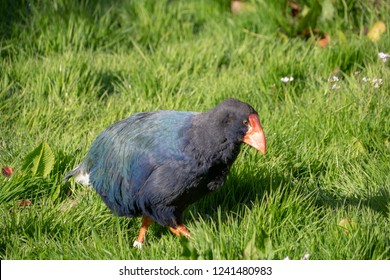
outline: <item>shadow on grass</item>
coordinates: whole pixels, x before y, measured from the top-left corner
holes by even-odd
[[[96,80],[96,85],[99,89],[96,94],[97,98],[99,99],[103,99],[116,93],[115,89],[117,84],[118,84],[123,80],[122,75],[122,74],[118,72],[108,71],[101,71],[96,74],[97,79]]]
[[[12,34],[12,30],[14,25],[26,23],[26,19],[31,13],[30,4],[29,6],[29,1],[21,0],[5,0],[0,2],[0,18],[1,16],[0,25],[0,38],[9,38]]]
[[[185,221],[189,223],[197,219],[198,217],[206,220],[210,217],[216,220],[217,216],[218,207],[222,213],[240,213],[240,209],[244,206],[251,209],[256,201],[262,201],[267,194],[283,190],[284,194],[288,196],[292,191],[300,193],[305,197],[309,194],[307,189],[300,188],[296,188],[292,182],[294,175],[286,177],[285,174],[275,172],[269,173],[265,172],[260,176],[255,176],[245,172],[239,175],[235,174],[231,174],[228,180],[220,190],[207,196],[201,200],[188,207],[185,214]],[[374,194],[368,197],[336,197],[325,190],[316,190],[312,192],[313,196],[313,202],[316,207],[324,207],[331,208],[336,210],[352,206],[361,209],[368,208],[388,218],[389,212],[390,188],[383,186]],[[226,220],[229,215],[223,215],[221,220]]]
[[[346,208],[350,206],[362,208],[368,208],[387,217],[388,217],[389,213],[390,189],[389,187],[382,186],[376,193],[371,196],[367,197],[347,197],[335,198],[323,189],[316,200],[317,206],[334,208],[335,209]]]
[[[185,212],[185,221],[188,223],[200,217],[206,220],[210,217],[217,219],[218,208],[223,213],[239,213],[243,206],[251,209],[256,201],[262,201],[265,196],[270,193],[276,191],[282,187],[288,192],[293,186],[290,181],[282,174],[275,172],[271,174],[265,172],[260,172],[260,176],[245,172],[238,174],[232,173],[224,185],[216,192],[210,194],[192,205],[189,206]],[[222,221],[228,218],[228,214],[221,217]]]

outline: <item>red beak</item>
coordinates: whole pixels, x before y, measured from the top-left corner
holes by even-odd
[[[261,125],[258,117],[257,114],[250,114],[249,117],[249,129],[245,135],[243,139],[243,142],[253,147],[259,151],[263,154],[267,153],[266,152],[266,139]]]

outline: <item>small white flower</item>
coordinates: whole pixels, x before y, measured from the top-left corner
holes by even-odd
[[[295,79],[292,77],[282,77],[281,80],[282,82],[287,83],[292,81]]]
[[[379,53],[378,54],[379,58],[384,62],[386,62],[388,58],[389,59],[390,59],[390,55],[386,53],[381,52]]]
[[[383,80],[384,79],[380,78],[375,77],[371,79],[366,77],[363,77],[362,81],[370,83],[375,88],[381,88],[379,87],[383,84]]]
[[[328,82],[333,83],[335,83],[339,81],[339,78],[337,76],[333,75],[332,77],[328,78]]]
[[[331,88],[332,89],[334,90],[339,88],[340,87],[336,85],[338,84],[333,84]]]
[[[283,77],[282,79],[281,77],[281,81],[285,83],[289,82],[289,78],[287,77]]]
[[[311,255],[307,253],[308,254],[305,254],[302,258],[302,260],[309,260],[309,259]]]

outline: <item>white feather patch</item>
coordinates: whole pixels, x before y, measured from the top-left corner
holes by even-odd
[[[80,173],[75,176],[75,180],[79,183],[85,185],[90,185],[89,180],[89,173],[83,172]]]

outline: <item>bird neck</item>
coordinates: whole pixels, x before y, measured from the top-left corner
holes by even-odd
[[[193,120],[191,130],[189,142],[190,149],[198,155],[197,157],[212,164],[224,164],[230,166],[234,161],[239,153],[241,141],[233,141],[226,136],[225,132],[218,119],[211,118],[207,112],[195,116]]]

